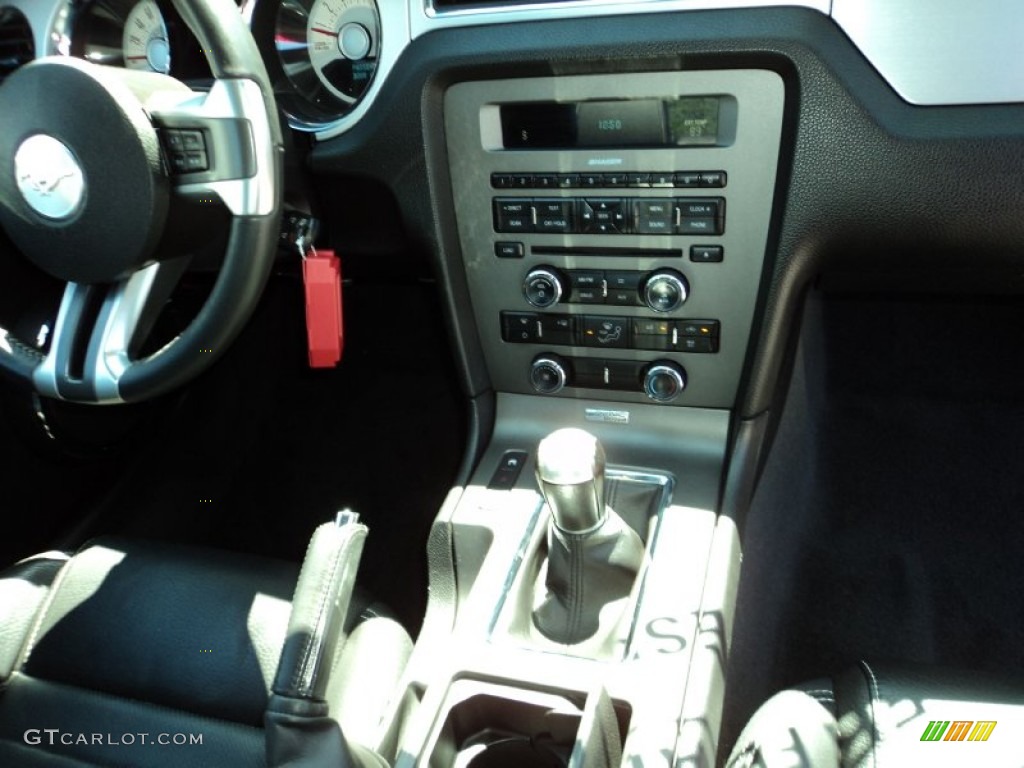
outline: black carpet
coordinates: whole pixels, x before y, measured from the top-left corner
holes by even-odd
[[[1024,303],[1007,300],[929,300],[905,297],[865,298],[815,296],[807,308],[795,370],[780,427],[748,519],[722,742],[726,751],[753,710],[774,692],[788,685],[838,671],[859,659],[922,663],[981,670],[1024,671],[1024,577],[1020,565],[1024,544],[1024,385]]]
[[[464,403],[457,384],[433,284],[413,281],[359,282],[345,287],[346,346],[338,369],[309,371],[306,361],[301,287],[292,277],[274,278],[246,331],[211,371],[192,384],[143,439],[115,463],[91,462],[103,471],[92,478],[89,467],[77,467],[66,484],[68,494],[79,494],[77,506],[60,497],[62,515],[47,530],[93,510],[89,523],[58,543],[74,546],[86,537],[107,532],[199,544],[301,561],[312,530],[344,507],[352,507],[371,528],[359,576],[360,585],[390,606],[413,633],[424,615],[427,592],[425,546],[428,530],[455,477],[465,444]]]

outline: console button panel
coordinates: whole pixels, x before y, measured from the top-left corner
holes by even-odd
[[[497,392],[712,408],[733,408],[751,339],[771,224],[786,94],[782,77],[771,71],[744,69],[574,75],[455,83],[444,92],[444,115],[458,243],[468,294],[463,323],[471,317],[474,327],[461,330],[479,340],[491,385]],[[500,118],[503,105],[697,97],[714,96],[720,106],[712,143],[685,146],[569,148],[506,147]]]

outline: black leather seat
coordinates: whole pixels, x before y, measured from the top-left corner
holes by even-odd
[[[906,768],[910,766],[984,766],[988,768],[1021,768],[1024,764],[1024,748],[1020,740],[1020,729],[1024,722],[1024,685],[1007,678],[923,667],[898,667],[863,663],[830,679],[822,679],[778,693],[759,708],[742,732],[726,764],[728,768],[836,768]]]
[[[355,567],[361,543],[332,525],[318,528],[301,574],[296,566],[259,557],[114,539],[95,540],[70,558],[54,552],[24,561],[0,576],[0,766],[126,765],[141,766],[384,765],[372,751],[381,743],[380,719],[389,706],[412,643],[399,624],[364,606],[349,604]]]

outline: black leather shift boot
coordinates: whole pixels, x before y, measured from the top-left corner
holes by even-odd
[[[643,561],[644,546],[637,533],[609,508],[604,522],[595,530],[579,534],[565,533],[549,520],[546,566],[541,569],[542,582],[537,585],[539,602],[534,603],[533,620],[535,626],[546,638],[561,644],[574,645],[595,637],[606,631],[610,634],[617,627]]]

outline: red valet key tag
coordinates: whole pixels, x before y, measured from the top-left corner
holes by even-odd
[[[332,250],[310,250],[302,261],[309,362],[311,368],[328,368],[336,366],[341,359],[344,339],[342,309],[340,260]]]

